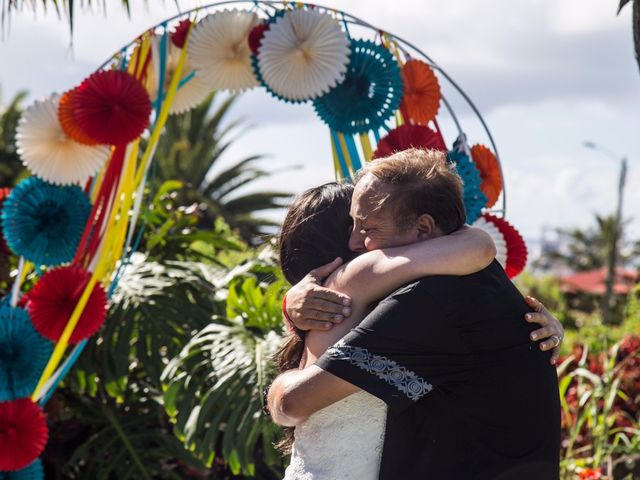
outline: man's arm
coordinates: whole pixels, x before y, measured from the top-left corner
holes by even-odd
[[[268,405],[271,416],[275,423],[285,426],[296,426],[314,413],[358,391],[359,388],[344,380],[316,366],[312,365],[302,370],[291,370],[280,375],[276,378],[269,389],[268,398]]]

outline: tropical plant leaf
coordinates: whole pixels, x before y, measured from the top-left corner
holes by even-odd
[[[281,279],[269,285],[260,283],[256,276],[233,278],[226,293],[225,318],[215,317],[216,323],[210,324],[199,331],[169,363],[162,376],[165,407],[175,423],[175,432],[189,450],[207,465],[214,460],[213,451],[223,456],[234,474],[255,475],[256,450],[264,449],[262,457],[275,466],[280,466],[282,461],[277,453],[269,452],[279,430],[262,411],[262,393],[274,371],[271,359],[281,340],[281,323],[280,302],[286,285]]]

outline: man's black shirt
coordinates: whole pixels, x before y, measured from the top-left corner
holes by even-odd
[[[389,407],[380,475],[380,479],[414,478],[457,480],[553,480],[558,478],[560,439],[560,410],[557,377],[548,352],[542,352],[529,338],[530,332],[539,326],[525,322],[524,315],[531,310],[495,260],[489,267],[475,274],[464,276],[438,276],[428,277],[400,289],[385,299],[354,329],[320,358],[317,365],[384,400]]]

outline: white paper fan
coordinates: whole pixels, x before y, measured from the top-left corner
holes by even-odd
[[[208,84],[210,89],[220,90],[241,91],[258,85],[251,64],[251,53],[248,43],[248,35],[251,29],[260,21],[254,12],[235,10],[224,10],[206,16],[196,24],[191,33],[188,42],[188,49],[192,66],[200,77]]]
[[[297,9],[286,13],[275,22],[266,32],[262,40],[258,55],[258,65],[264,81],[275,94],[291,100],[308,100],[322,96],[344,79],[350,56],[349,40],[336,20],[327,14],[314,10]]]
[[[110,148],[103,146],[88,146],[75,142],[66,135],[59,123],[57,113],[60,96],[53,93],[48,99],[39,100],[25,110],[18,124],[16,136],[17,151],[26,167],[35,175],[51,183],[62,185],[83,183],[98,172],[110,154]]]
[[[507,254],[507,245],[504,237],[496,225],[482,217],[480,217],[471,225],[474,227],[480,228],[487,232],[490,235],[494,242],[497,250],[496,258],[503,268],[506,268]]]
[[[170,114],[179,114],[187,111],[199,105],[213,90],[198,74],[192,75],[193,68],[190,64],[189,53],[187,53],[187,58],[181,76],[181,81],[189,76],[191,77],[188,81],[178,88],[174,97],[170,110]],[[147,76],[146,84],[152,103],[157,99],[160,67],[160,46],[161,36],[156,35],[152,39],[152,61]],[[167,41],[167,49],[163,91],[166,94],[174,73],[177,67],[182,50],[174,45],[171,41]]]

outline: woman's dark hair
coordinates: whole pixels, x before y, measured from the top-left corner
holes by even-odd
[[[306,190],[296,197],[284,220],[279,240],[280,260],[281,268],[286,279],[292,284],[297,283],[312,270],[340,257],[347,263],[353,255],[348,246],[352,223],[349,213],[354,185],[333,182]],[[279,372],[299,367],[304,347],[304,332],[295,329],[285,340],[277,352],[275,357]],[[285,453],[290,453],[293,437],[294,428],[285,428],[285,437],[275,446]]]
[[[305,191],[296,197],[284,220],[279,241],[281,268],[288,281],[293,285],[299,281],[313,269],[332,261],[337,257],[341,257],[344,261],[348,261],[352,254],[349,250],[348,245],[352,221],[349,215],[353,185],[331,182]]]

